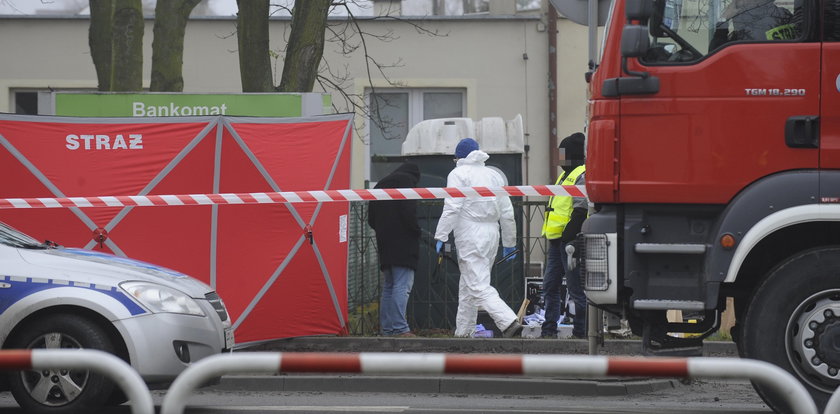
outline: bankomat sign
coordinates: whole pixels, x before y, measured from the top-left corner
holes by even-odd
[[[134,101],[132,104],[132,111],[131,116],[138,117],[146,116],[150,117],[163,116],[177,116],[226,115],[227,104],[223,103],[214,106],[204,105],[177,105],[173,102],[169,102],[169,105],[155,105],[140,101]]]
[[[263,93],[217,94],[147,93],[91,93],[69,92],[48,92],[43,100],[39,96],[39,104],[44,101],[44,106],[39,108],[39,114],[45,114],[67,116],[104,117],[171,117],[216,115],[235,116],[287,117],[300,117],[327,114],[331,113],[331,98],[329,94],[315,93]]]

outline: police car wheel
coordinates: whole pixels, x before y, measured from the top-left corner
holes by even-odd
[[[9,384],[14,398],[25,412],[36,414],[57,414],[87,412],[95,412],[104,405],[115,387],[113,383],[102,375],[88,370],[70,369],[58,369],[54,370],[9,372]],[[104,330],[88,319],[75,315],[55,314],[31,321],[9,339],[7,348],[28,349],[95,349],[114,353],[114,346]]]

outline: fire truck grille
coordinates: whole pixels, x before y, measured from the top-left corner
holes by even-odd
[[[609,281],[608,276],[609,272],[608,261],[608,241],[606,235],[585,235],[583,239],[583,248],[581,264],[581,274],[583,278],[584,286],[586,290],[604,291],[608,289],[609,285]]]

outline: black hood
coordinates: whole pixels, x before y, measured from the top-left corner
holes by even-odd
[[[403,163],[394,171],[378,182],[375,188],[408,188],[415,187],[419,181],[420,177],[419,167],[415,164],[411,163]]]
[[[420,178],[420,174],[419,167],[415,164],[406,162],[399,166],[393,173],[404,173],[409,175],[413,177],[415,181],[414,184],[416,185]]]
[[[584,164],[585,156],[585,138],[584,133],[576,132],[563,139],[558,147],[565,149],[565,161],[562,167],[564,171],[569,172]]]

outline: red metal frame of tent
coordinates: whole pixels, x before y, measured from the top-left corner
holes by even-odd
[[[0,198],[118,195],[188,194],[349,189],[352,114],[302,118],[190,117],[166,118],[83,118],[0,115],[0,173],[4,178],[0,190]],[[101,250],[166,266],[201,279],[216,289],[225,302],[232,317],[238,346],[277,338],[321,334],[339,334],[346,331],[347,305],[348,203],[303,203],[297,204],[71,208],[65,209],[16,209],[0,211],[0,220],[42,240],[53,240],[63,245]]]

